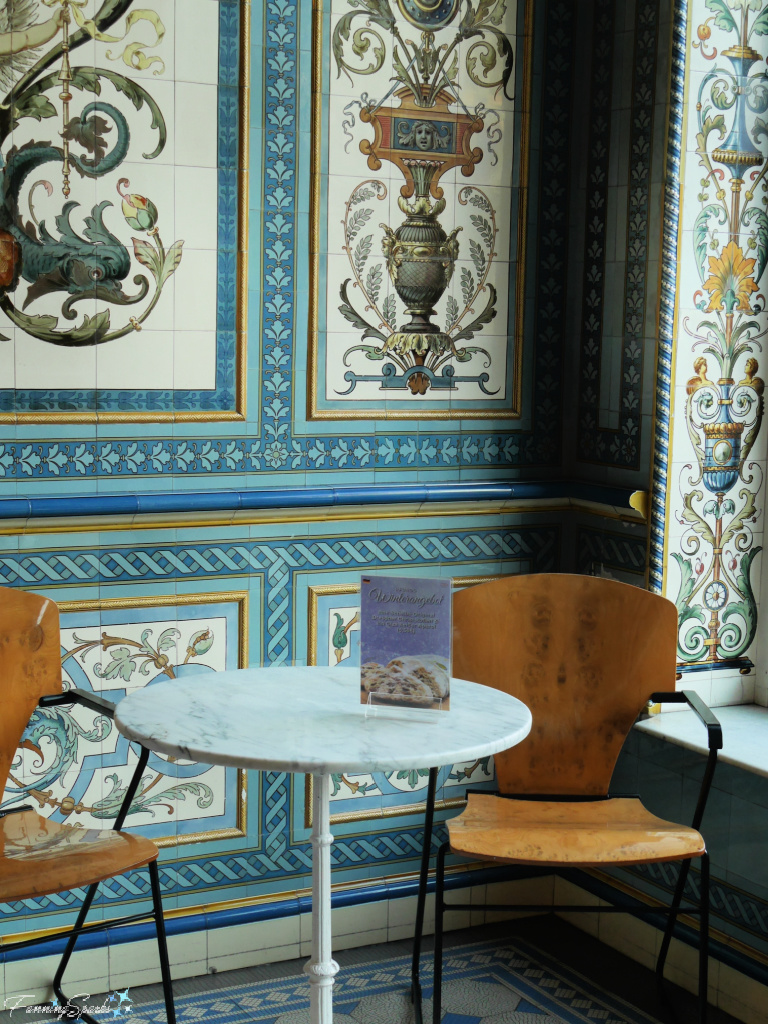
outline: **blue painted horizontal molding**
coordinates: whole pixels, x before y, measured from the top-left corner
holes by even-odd
[[[491,481],[430,484],[391,484],[331,487],[319,486],[266,489],[185,491],[56,497],[19,497],[0,499],[0,519],[32,519],[54,517],[79,517],[113,515],[145,515],[169,513],[229,512],[357,505],[470,501],[483,502],[572,499],[625,508],[629,508],[629,499],[634,490],[578,481]]]
[[[169,918],[165,920],[166,934],[171,936],[283,918],[311,912],[312,897],[308,894],[283,900],[266,901],[255,904]],[[361,905],[384,900],[418,896],[418,878],[389,881],[332,892],[332,908]],[[155,938],[155,926],[152,921],[81,934],[76,950],[93,949]],[[456,889],[519,878],[531,878],[550,873],[544,869],[528,868],[512,869],[499,867],[464,871],[447,875],[445,889]],[[63,954],[67,935],[3,954],[0,946],[0,963]],[[434,878],[428,881],[428,892],[434,892]]]
[[[169,918],[165,921],[167,936],[173,936],[294,916],[311,912],[311,895],[304,896]],[[362,905],[389,899],[415,897],[418,893],[418,879],[412,878],[356,887],[332,893],[332,908]],[[529,879],[553,873],[549,870],[526,866],[489,868],[451,873],[446,876],[446,891],[504,881]],[[78,941],[77,950],[94,949],[155,938],[155,923],[148,922],[83,934]],[[571,869],[558,872],[561,876],[613,905],[622,907],[631,916],[635,910],[646,909],[646,904],[581,870]],[[742,951],[729,946],[710,935],[709,946],[710,956],[764,985],[768,985],[768,971],[765,964]],[[0,964],[52,955],[61,957],[67,938],[53,938],[38,945],[0,955]],[[686,925],[677,922],[674,933],[676,938],[693,947],[698,948],[698,932]],[[661,907],[658,916],[643,914],[642,919],[663,930],[667,918]],[[434,878],[429,878],[427,892],[434,892]]]

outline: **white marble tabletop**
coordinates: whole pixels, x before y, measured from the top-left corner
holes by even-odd
[[[519,743],[531,729],[531,713],[522,702],[500,691],[468,681],[452,679],[450,710],[426,715],[416,712],[409,716],[372,715],[359,703],[360,683],[359,668],[269,667],[216,673],[153,684],[129,695],[118,704],[115,719],[119,732],[157,752],[189,760],[254,769],[312,773],[359,772],[440,766],[489,755]]]

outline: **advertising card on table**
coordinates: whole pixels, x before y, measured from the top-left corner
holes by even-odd
[[[362,575],[361,583],[361,703],[419,709],[448,710],[450,701],[451,653],[451,580],[444,578],[421,578]]]

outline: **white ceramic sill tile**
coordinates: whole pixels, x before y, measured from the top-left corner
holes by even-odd
[[[724,964],[719,965],[719,987],[717,1004],[720,1008],[748,1024],[764,1024],[768,1002],[768,988],[753,979],[747,977]]]
[[[300,939],[298,918],[293,916],[212,930],[208,934],[207,956],[210,960],[232,954],[294,945],[298,945]],[[172,956],[170,943],[169,950]]]
[[[295,959],[300,956],[300,950],[299,943],[285,946],[278,946],[268,949],[254,950],[212,957],[208,958],[208,973],[214,973],[288,960]]]
[[[33,1003],[47,1002],[52,995],[51,983],[60,960],[59,956],[48,956],[19,961],[11,961],[5,965],[5,985],[0,990],[0,1008],[10,1008],[8,1000],[20,997],[24,997],[18,1006],[25,1007]],[[72,966],[84,954],[75,954],[72,959]],[[66,974],[64,981],[68,981]]]
[[[742,705],[716,708],[712,711],[722,725],[724,746],[718,755],[718,759],[735,766],[768,777],[768,708],[755,705]],[[676,714],[662,713],[637,723],[635,728],[650,735],[657,736],[703,754],[707,754],[707,734],[705,728],[694,712],[687,710]]]
[[[385,935],[384,939],[375,941],[386,941],[386,932],[388,920],[388,905],[386,899],[378,902],[349,906],[335,909],[331,916],[332,937],[334,944],[344,936],[373,932],[383,931]],[[301,942],[306,943],[311,941],[312,933],[312,914],[302,914],[300,918]]]

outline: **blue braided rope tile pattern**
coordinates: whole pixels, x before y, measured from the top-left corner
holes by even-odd
[[[720,878],[712,877],[710,883],[711,926],[746,943],[750,947],[768,956],[768,901],[731,885]],[[672,863],[635,866],[615,873],[639,889],[668,903],[677,879],[677,867]],[[691,868],[686,886],[685,899],[695,903],[699,900],[699,871],[695,868]]]

